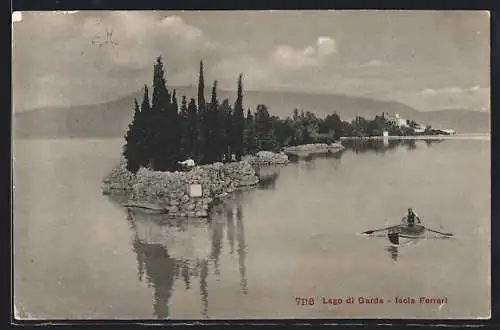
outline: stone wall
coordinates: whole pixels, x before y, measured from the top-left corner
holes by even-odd
[[[152,171],[148,169],[142,168],[134,175],[126,170],[124,161],[119,164],[103,181],[103,192],[111,192],[115,190],[129,191],[129,200],[125,206],[134,207],[163,212],[176,217],[206,217],[211,206],[219,199],[241,187],[256,185],[258,181],[255,171],[250,163],[245,161],[225,164],[219,163],[208,165],[198,166],[186,172],[170,172]],[[190,186],[194,184],[200,184],[202,188],[202,197],[190,197]]]
[[[338,152],[344,149],[344,146],[340,143],[334,143],[330,144],[322,143],[316,143],[314,144],[310,144],[288,147],[284,149],[284,153],[293,158],[308,157],[312,155],[316,155],[334,153]]]
[[[340,143],[334,143],[330,144],[322,143],[316,143],[314,144],[308,144],[290,147],[285,148],[285,152],[311,152],[329,150],[344,149],[343,145]]]
[[[267,166],[271,165],[286,164],[290,162],[287,155],[283,153],[276,153],[268,151],[261,151],[254,155],[246,155],[243,159],[247,161],[254,166]]]
[[[122,157],[118,165],[114,167],[107,176],[103,178],[102,185],[102,190],[104,194],[110,194],[116,191],[127,191],[131,190],[135,181],[135,175],[126,169],[126,160]]]

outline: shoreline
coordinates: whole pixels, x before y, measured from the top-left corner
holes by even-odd
[[[101,191],[103,195],[113,196],[119,196],[120,204],[127,209],[132,209],[143,212],[164,214],[169,217],[177,218],[206,218],[212,206],[216,204],[233,192],[249,186],[257,185],[259,181],[250,163],[244,161],[224,164],[220,163],[198,166],[188,172],[171,172],[153,171],[142,167],[137,173],[133,174],[127,170],[125,160],[123,159],[102,181]],[[196,185],[200,191],[194,194],[192,190]]]
[[[340,141],[338,142],[334,142],[330,144],[322,143],[308,144],[289,147],[283,147],[283,153],[290,157],[295,158],[305,158],[310,157],[316,155],[321,155],[334,154],[339,152],[345,149],[345,146],[342,145]]]
[[[301,159],[324,155],[335,155],[347,149],[341,141],[377,141],[400,140],[459,140],[467,139],[490,140],[490,135],[483,133],[474,134],[436,135],[398,136],[341,137],[339,141],[329,144],[322,143],[302,145],[283,148],[281,152],[275,153],[263,150],[255,155],[248,155],[243,157],[243,163],[246,163],[253,181],[241,180],[242,168],[238,168],[240,162],[215,165],[215,164],[196,166],[197,170],[209,170],[215,166],[218,173],[221,168],[232,168],[231,174],[227,173],[213,177],[209,176],[203,188],[208,190],[203,197],[209,197],[210,201],[204,205],[196,204],[194,213],[192,205],[189,210],[177,211],[178,204],[193,203],[197,198],[184,196],[170,196],[175,201],[171,204],[166,203],[156,196],[158,192],[163,195],[171,193],[173,189],[166,185],[154,188],[160,182],[164,180],[163,176],[170,176],[173,172],[157,172],[144,169],[144,173],[149,179],[142,183],[142,187],[136,187],[136,196],[130,200],[131,193],[134,189],[134,185],[137,181],[138,177],[125,170],[123,163],[117,167],[118,171],[114,176],[103,179],[103,187],[101,187],[103,195],[123,194],[129,196],[123,202],[122,206],[150,213],[162,213],[175,217],[207,217],[208,210],[215,204],[228,197],[232,192],[256,188],[260,182],[272,179],[275,173],[262,173],[269,169],[283,167]],[[175,174],[182,177],[189,177],[193,173],[186,172]],[[218,193],[212,190],[214,185],[220,186]],[[186,195],[188,187],[183,187],[181,195]],[[157,193],[147,191],[155,188]],[[219,185],[225,180],[224,187]],[[200,182],[196,180],[191,184]],[[234,186],[229,182],[235,182]],[[152,178],[158,175],[161,177]]]
[[[261,151],[254,155],[245,156],[241,162],[219,163],[197,166],[193,170],[186,172],[165,172],[153,171],[143,168],[135,174],[130,173],[125,167],[124,158],[102,181],[101,191],[103,195],[121,195],[125,196],[122,203],[123,207],[149,213],[162,213],[170,217],[184,217],[207,218],[210,208],[227,198],[234,192],[258,187],[259,183],[273,179],[276,175],[275,171],[281,167],[291,163],[289,155],[293,158],[295,152],[309,156],[319,155],[327,151],[330,155],[345,149],[339,142],[331,145],[321,144],[312,144],[293,147],[293,153]],[[200,197],[189,196],[188,191],[193,184],[203,185],[203,193]]]
[[[452,140],[475,139],[490,139],[491,135],[488,133],[471,133],[467,134],[443,135],[428,135],[406,136],[377,136],[355,137],[341,137],[339,141],[360,140]]]

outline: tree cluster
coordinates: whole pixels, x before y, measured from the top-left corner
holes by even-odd
[[[123,154],[127,161],[127,168],[134,173],[141,167],[145,167],[161,171],[168,171],[180,169],[179,161],[190,158],[199,164],[240,160],[245,153],[254,152],[261,147],[254,135],[263,133],[255,128],[253,116],[244,117],[242,75],[239,76],[237,84],[237,98],[233,106],[227,98],[221,102],[217,99],[217,80],[212,85],[210,102],[205,102],[205,87],[203,69],[203,65],[201,61],[198,88],[198,101],[192,98],[188,101],[184,95],[179,105],[175,91],[168,91],[162,58],[158,56],[153,69],[153,90],[150,103],[148,87],[144,86],[144,95],[141,105],[135,99],[135,107],[134,116],[126,134]]]
[[[330,143],[344,136],[357,136],[382,135],[382,131],[386,130],[392,135],[409,135],[412,131],[412,125],[407,128],[400,128],[387,121],[384,116],[376,116],[372,121],[359,116],[351,122],[342,121],[336,112],[323,118],[318,118],[312,112],[295,109],[291,115],[284,119],[271,115],[267,107],[262,104],[258,105],[253,113],[249,108],[245,114],[243,102],[243,76],[239,76],[237,82],[237,96],[233,105],[227,98],[220,102],[217,96],[217,80],[212,83],[210,100],[206,103],[203,62],[200,62],[197,100],[183,96],[179,104],[175,90],[170,91],[167,86],[162,58],[158,57],[153,67],[153,90],[150,98],[148,87],[144,85],[144,94],[142,102],[134,101],[134,116],[126,134],[123,154],[127,162],[128,170],[135,173],[141,166],[161,171],[171,171],[180,169],[179,162],[191,157],[197,164],[238,161],[245,155],[252,154],[262,150],[277,151],[283,147],[314,143]]]
[[[384,113],[377,115],[372,120],[359,116],[349,122],[342,122],[342,136],[351,137],[381,136],[385,130],[390,136],[412,136],[421,134],[426,135],[430,135],[437,134],[430,125],[427,125],[423,133],[416,133],[416,129],[419,125],[413,120],[407,120],[406,126],[400,126],[385,117]]]

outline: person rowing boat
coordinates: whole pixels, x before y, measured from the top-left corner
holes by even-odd
[[[403,224],[389,229],[388,234],[389,241],[394,245],[399,245],[413,240],[419,238],[421,238],[426,228],[423,226],[422,222],[419,217],[416,213],[412,208],[408,208],[408,213],[403,218]]]
[[[438,231],[427,227],[413,209],[414,208],[408,208],[408,212],[402,219],[402,223],[383,228],[365,231],[362,234],[370,235],[382,231],[387,231],[391,241],[396,241],[395,239],[396,237],[411,238],[421,238],[423,233],[427,231],[448,237],[452,237],[455,234]]]
[[[417,222],[420,224],[422,223],[420,219],[417,214],[416,214],[412,208],[408,208],[408,213],[406,217],[406,223],[409,228],[413,228],[415,226],[415,222]]]

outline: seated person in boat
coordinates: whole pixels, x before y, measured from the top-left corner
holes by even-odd
[[[414,209],[410,208],[409,207],[408,212],[406,219],[408,227],[414,227],[415,223],[416,222],[421,223],[420,219],[417,215],[413,210]]]

